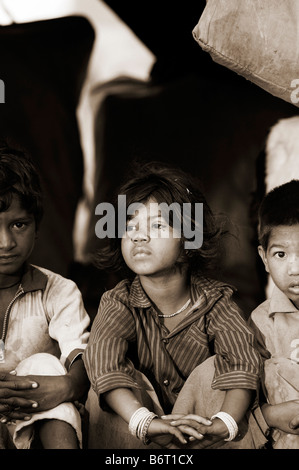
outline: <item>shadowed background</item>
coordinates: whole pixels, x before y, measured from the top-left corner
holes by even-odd
[[[198,21],[206,1],[189,1],[180,5],[172,2],[111,0],[106,2],[157,57],[148,83],[121,77],[105,95],[95,114],[94,141],[97,166],[95,173],[96,188],[93,206],[109,200],[131,162],[136,158],[171,162],[199,177],[203,183],[207,199],[215,213],[227,213],[229,230],[236,236],[227,238],[221,266],[217,275],[238,287],[238,300],[246,315],[264,298],[263,272],[256,256],[255,218],[250,209],[256,192],[263,193],[263,148],[270,128],[280,119],[298,114],[295,107],[273,96],[231,71],[213,62],[208,54],[202,51],[192,37],[192,30]],[[105,289],[112,287],[118,279],[97,271],[93,266],[75,258],[72,234],[77,204],[82,194],[83,162],[81,142],[75,113],[95,38],[93,26],[84,18],[67,17],[58,19],[0,27],[1,78],[5,83],[5,104],[0,105],[1,134],[24,147],[31,153],[41,172],[45,194],[45,216],[32,261],[74,279],[82,291],[88,312],[93,318],[101,295]],[[92,216],[86,253],[91,253],[101,245],[94,232],[97,217]],[[94,88],[94,96],[103,92]]]

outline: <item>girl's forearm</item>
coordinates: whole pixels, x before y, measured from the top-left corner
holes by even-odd
[[[253,390],[241,389],[233,389],[227,391],[221,410],[231,415],[238,424],[241,421],[245,415],[250,405],[252,398]]]
[[[103,394],[103,398],[104,398],[106,402],[113,411],[120,416],[128,423],[129,423],[131,417],[134,412],[139,408],[143,406],[137,399],[134,393],[130,389],[124,388],[119,388],[110,391]]]

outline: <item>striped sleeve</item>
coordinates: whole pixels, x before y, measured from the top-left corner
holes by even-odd
[[[265,311],[265,306],[266,302],[256,308],[252,313],[248,320],[248,324],[251,329],[254,333],[257,348],[263,360],[269,359],[271,358],[271,354],[266,346],[265,335],[265,326],[269,326],[268,321],[269,323],[268,311]],[[271,330],[268,334],[270,334]]]
[[[214,350],[216,355],[215,362],[215,376],[212,384],[212,388],[226,390],[236,388],[242,388],[258,390],[260,377],[261,365],[261,358],[255,346],[254,334],[248,326],[241,315],[238,307],[232,299],[232,291],[227,290],[222,297],[216,304],[209,315],[208,324],[208,332],[209,336],[214,338]]]
[[[83,356],[84,363],[93,389],[99,395],[105,392],[119,387],[134,388],[139,388],[138,384],[134,381],[134,367],[132,363],[126,356],[129,342],[135,341],[135,324],[131,312],[120,297],[112,290],[107,292],[103,295],[100,303],[98,312],[93,322],[89,342]]]

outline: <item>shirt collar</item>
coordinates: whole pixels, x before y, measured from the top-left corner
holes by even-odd
[[[191,298],[193,306],[192,311],[205,306],[210,308],[223,294],[223,289],[229,288],[235,290],[229,284],[211,279],[203,276],[191,276]]]
[[[213,303],[222,296],[222,287],[230,287],[232,290],[232,287],[225,283],[221,283],[217,281],[200,276],[195,276],[191,275],[191,298],[193,306],[192,311],[199,307],[203,302],[208,304]],[[144,290],[141,284],[139,276],[136,276],[132,282],[130,291],[129,300],[131,306],[141,308],[147,308],[152,306],[151,302]]]
[[[24,272],[21,281],[21,286],[23,291],[25,292],[29,292],[37,290],[44,290],[46,286],[48,278],[47,277],[43,272],[36,267],[32,265],[28,264],[26,264],[24,268]]]
[[[274,286],[272,294],[270,300],[269,313],[269,317],[273,316],[276,313],[287,313],[298,312],[298,310],[295,306],[285,294],[279,289],[275,286]]]
[[[129,298],[130,305],[133,307],[145,308],[150,307],[152,305],[141,284],[139,276],[136,276],[133,281],[131,285],[130,293]]]

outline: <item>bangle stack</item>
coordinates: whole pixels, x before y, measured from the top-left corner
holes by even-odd
[[[236,422],[233,417],[229,414],[225,412],[220,411],[214,415],[209,419],[213,420],[214,418],[218,418],[222,420],[227,427],[229,432],[229,437],[223,440],[228,441],[232,441],[237,436],[238,432],[238,426]]]
[[[129,426],[129,430],[131,434],[141,440],[146,445],[150,443],[150,441],[147,436],[148,429],[153,419],[159,417],[155,413],[151,412],[145,407],[141,407],[134,412],[130,419]]]

